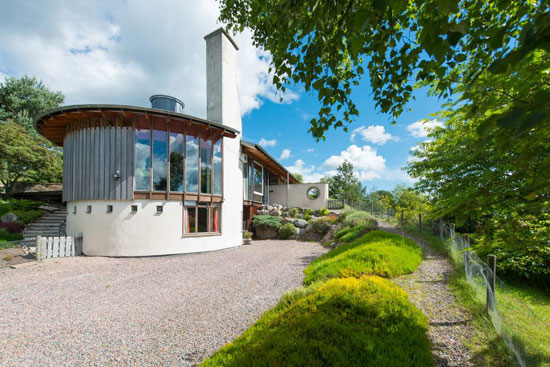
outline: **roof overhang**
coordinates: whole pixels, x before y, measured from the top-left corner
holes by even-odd
[[[256,160],[270,168],[271,171],[275,172],[284,177],[288,176],[290,184],[298,183],[300,182],[291,173],[274,158],[265,151],[260,145],[253,143],[245,141],[241,141],[241,144],[243,152],[248,154]]]
[[[140,115],[163,117],[175,120],[179,120],[193,124],[201,125],[220,130],[225,137],[234,138],[241,132],[237,130],[217,122],[207,120],[188,115],[170,111],[143,107],[120,105],[98,104],[93,104],[89,105],[71,105],[49,110],[37,116],[34,121],[35,128],[43,136],[55,144],[62,146],[67,126],[74,122],[84,119],[119,116],[121,115],[126,118],[136,117]]]

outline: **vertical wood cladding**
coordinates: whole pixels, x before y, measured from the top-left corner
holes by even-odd
[[[63,201],[90,200],[132,200],[134,184],[134,133],[132,127],[89,127],[68,132],[64,140],[63,148],[64,160],[63,189]],[[119,178],[112,177],[118,172]]]

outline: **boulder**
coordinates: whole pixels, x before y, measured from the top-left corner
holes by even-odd
[[[310,232],[312,230],[313,226],[312,224],[307,224],[307,226],[305,228],[306,232]]]
[[[258,210],[257,214],[260,215],[269,215],[269,211],[261,209],[262,210]]]
[[[306,220],[302,219],[296,219],[293,224],[295,225],[295,227],[301,228],[305,228],[308,224]]]
[[[295,224],[294,223],[295,220],[292,218],[284,217],[284,213],[283,215],[283,225],[289,223]]]
[[[305,233],[304,238],[307,241],[311,241],[320,242],[323,237],[323,235],[319,233],[312,231],[310,231]]]
[[[267,209],[270,213],[275,207],[271,205],[270,204],[267,208]]]
[[[19,220],[18,216],[13,213],[7,212],[9,213],[4,214],[0,219],[1,222],[16,222]]]
[[[278,230],[275,228],[268,226],[257,226],[256,229],[256,237],[259,239],[271,239],[278,238]]]
[[[271,216],[281,216],[281,212],[277,209],[274,209],[270,211],[269,214]]]

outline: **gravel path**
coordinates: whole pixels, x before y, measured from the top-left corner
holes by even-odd
[[[36,266],[14,270],[5,268],[0,270],[0,366],[188,366],[196,364],[226,343],[234,339],[277,302],[284,292],[302,285],[303,269],[315,258],[327,251],[315,242],[274,241],[256,241],[251,245],[229,250],[192,255],[140,258],[79,257],[44,261]]]
[[[464,341],[471,337],[472,333],[469,313],[456,303],[456,299],[448,285],[449,278],[452,272],[452,266],[446,257],[432,250],[430,246],[421,239],[405,233],[404,235],[416,241],[422,249],[424,258],[419,267],[414,273],[394,279],[409,295],[410,301],[423,311],[429,320],[429,336],[432,343],[432,353],[437,367],[467,367],[472,366],[469,349],[464,345]],[[390,232],[401,234],[400,230],[383,221],[378,221],[380,229]]]

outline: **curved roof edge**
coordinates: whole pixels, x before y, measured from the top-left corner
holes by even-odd
[[[87,104],[85,105],[74,105],[64,106],[49,110],[39,114],[34,119],[33,123],[36,130],[40,132],[40,121],[53,116],[65,113],[75,112],[96,111],[106,110],[123,112],[125,111],[137,113],[152,114],[165,116],[169,116],[177,118],[185,119],[217,128],[235,134],[240,134],[240,131],[220,123],[184,114],[166,110],[143,107],[123,105],[103,104]]]

